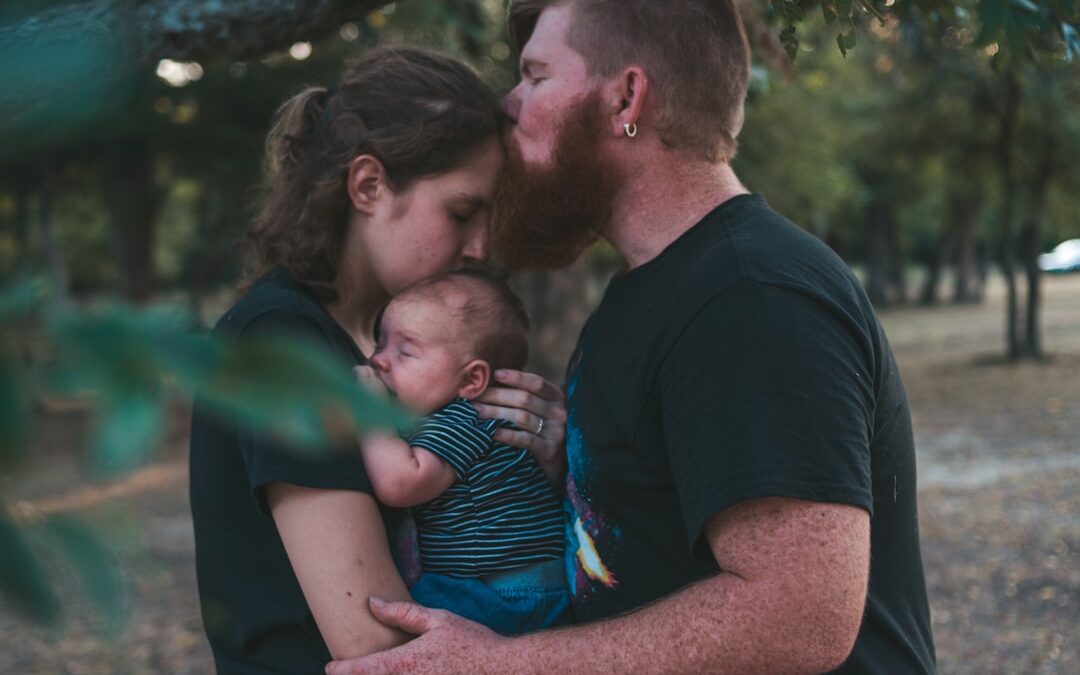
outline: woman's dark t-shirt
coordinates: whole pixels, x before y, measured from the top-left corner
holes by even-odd
[[[371,487],[357,452],[314,453],[292,450],[280,439],[246,426],[196,400],[192,420],[190,458],[190,496],[195,530],[197,570],[203,619],[219,674],[276,673],[321,673],[331,657],[303,596],[266,503],[265,486],[277,481],[315,488],[356,490],[371,494]],[[344,369],[366,362],[352,338],[330,316],[311,293],[279,268],[262,277],[219,321],[212,334],[219,340],[285,336],[339,359]]]

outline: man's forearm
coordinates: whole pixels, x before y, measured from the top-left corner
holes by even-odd
[[[701,673],[734,674],[823,672],[837,667],[846,656],[845,636],[829,634],[844,622],[830,616],[830,607],[818,607],[816,618],[791,610],[790,597],[800,589],[751,583],[730,574],[721,574],[695,584],[663,600],[627,615],[599,622],[532,634],[504,643],[506,653],[490,661],[497,672],[546,673]]]

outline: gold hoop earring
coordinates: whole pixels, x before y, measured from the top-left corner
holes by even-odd
[[[628,138],[633,138],[637,136],[638,130],[636,124],[632,123],[625,123],[624,126],[624,132]]]

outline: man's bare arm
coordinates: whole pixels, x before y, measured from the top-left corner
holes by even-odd
[[[424,636],[398,649],[331,667],[330,673],[462,672],[675,673],[817,673],[833,669],[845,660],[854,643],[863,614],[869,567],[869,514],[859,507],[769,497],[740,504],[710,518],[705,534],[722,572],[631,614],[596,623],[539,633],[515,639],[499,639],[480,627],[453,616],[397,602],[375,610],[376,617]]]

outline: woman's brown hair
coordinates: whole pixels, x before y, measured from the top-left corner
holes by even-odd
[[[246,238],[256,257],[253,279],[280,265],[298,282],[310,288],[325,303],[336,299],[335,284],[348,222],[349,204],[346,183],[350,162],[359,155],[371,154],[382,162],[392,191],[406,191],[418,179],[451,171],[474,157],[498,132],[500,122],[499,103],[493,91],[469,67],[452,57],[414,47],[376,47],[348,65],[336,87],[310,87],[282,104],[266,143],[264,198]]]

